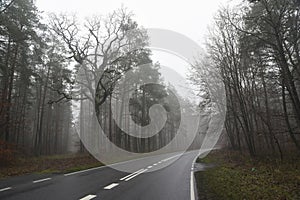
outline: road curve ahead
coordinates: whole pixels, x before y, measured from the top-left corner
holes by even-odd
[[[119,165],[131,165],[135,168],[133,173],[127,173],[116,170],[106,166],[63,175],[45,176],[45,175],[37,177],[33,175],[24,177],[7,179],[0,182],[0,200],[91,200],[145,200],[188,200],[193,199],[193,178],[191,175],[192,165],[195,158],[199,152],[193,151],[182,155],[170,154],[167,156],[155,156],[148,159],[144,162],[139,162],[131,161],[118,164]],[[164,168],[157,170],[153,170],[166,162],[172,162],[172,159],[177,159],[175,162]]]

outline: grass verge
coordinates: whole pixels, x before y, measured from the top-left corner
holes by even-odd
[[[43,174],[48,173],[67,173],[87,169],[95,167],[102,166],[103,164],[90,155],[86,153],[87,154],[74,154],[60,155],[46,156],[38,157],[18,158],[12,163],[8,165],[2,166],[0,168],[0,178],[4,178],[12,176],[16,176],[21,175],[33,173]]]
[[[282,200],[287,199],[296,200],[300,200],[300,162],[299,158],[290,159],[282,161],[267,159],[253,159],[246,155],[242,155],[238,152],[228,151],[223,151],[219,150],[211,153],[206,157],[202,159],[198,159],[197,162],[210,163],[215,163],[217,166],[208,170],[195,173],[197,184],[199,199],[216,200],[220,199],[224,200],[228,199],[233,200],[256,200],[260,199],[265,200]]]

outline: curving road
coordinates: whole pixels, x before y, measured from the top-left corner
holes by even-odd
[[[190,151],[180,156],[174,153],[140,159],[114,164],[114,165],[133,169],[133,173],[127,173],[115,170],[107,166],[100,167],[67,174],[55,175],[30,175],[11,178],[0,181],[0,199],[3,200],[79,200],[87,200],[91,199],[96,200],[160,200],[186,200],[195,199],[194,194],[193,162],[199,153],[198,151]],[[155,171],[155,169],[167,164],[171,164],[166,167]]]

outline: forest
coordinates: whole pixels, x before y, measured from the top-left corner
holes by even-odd
[[[206,45],[207,54],[197,62],[199,66],[216,66],[220,71],[226,89],[227,107],[227,113],[225,125],[225,131],[231,148],[247,152],[253,157],[261,155],[282,158],[292,152],[299,152],[300,104],[299,98],[300,86],[300,53],[299,49],[300,41],[300,15],[299,11],[300,2],[295,0],[263,0],[246,2],[233,7],[221,8],[215,18],[214,26],[210,29]],[[198,76],[192,77],[195,84],[201,79],[202,72],[196,64],[192,69]]]
[[[185,99],[177,99],[169,91],[171,86],[164,84],[159,72],[160,64],[151,62],[151,50],[146,48],[148,44],[147,32],[134,19],[134,15],[125,8],[117,9],[106,16],[91,16],[83,22],[77,19],[75,14],[50,14],[46,16],[39,11],[33,0],[3,0],[0,4],[0,141],[0,157],[4,161],[17,152],[35,156],[61,154],[86,150],[77,135],[85,135],[100,124],[104,127],[108,138],[120,147],[133,152],[149,152],[164,146],[174,137],[180,118],[178,111],[179,102],[188,108],[190,102]],[[208,32],[204,52],[191,66],[190,82],[201,91],[197,95],[202,100],[197,107],[185,111],[198,113],[213,105],[208,91],[203,92],[203,82],[205,74],[213,68],[218,70],[226,91],[226,119],[222,136],[226,138],[221,145],[243,152],[248,152],[252,157],[261,156],[273,156],[282,159],[291,152],[300,152],[300,2],[296,0],[262,0],[258,1],[246,1],[234,7],[221,8],[216,15],[215,19]],[[121,117],[115,121],[112,116],[112,112],[119,112],[123,115],[130,115],[134,122],[142,126],[149,124],[149,108],[159,102],[168,112],[166,124],[161,133],[149,139],[136,139],[124,134],[116,125],[122,123]],[[147,85],[143,87],[135,86],[127,108],[123,110],[122,98],[127,98],[123,91],[133,84],[127,81],[116,84],[124,73],[134,68],[135,77],[147,77],[158,84]],[[137,67],[146,63],[153,63],[147,68]]]

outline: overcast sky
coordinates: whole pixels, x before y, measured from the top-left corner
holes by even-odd
[[[105,15],[121,7],[122,5],[134,13],[134,19],[145,28],[159,28],[168,29],[183,34],[196,42],[203,47],[208,26],[212,23],[213,17],[219,8],[240,0],[208,0],[204,1],[198,0],[153,0],[149,1],[143,0],[81,0],[36,0],[39,10],[47,12],[63,12],[76,13],[79,18],[82,18],[96,14],[97,15]],[[181,59],[163,52],[153,52],[154,56],[152,57],[154,61],[158,61],[163,65],[170,67],[186,78],[186,75],[188,71],[188,64]]]
[[[140,24],[146,28],[161,28],[168,29],[182,33],[199,43],[203,43],[203,37],[207,29],[207,25],[211,23],[214,13],[216,12],[220,5],[226,5],[229,0],[208,0],[204,1],[198,0],[153,0],[149,1],[143,0],[68,0],[37,0],[37,5],[39,9],[48,12],[75,12],[82,17],[94,14],[105,14],[119,8],[123,5],[133,12],[135,15],[135,20]]]

